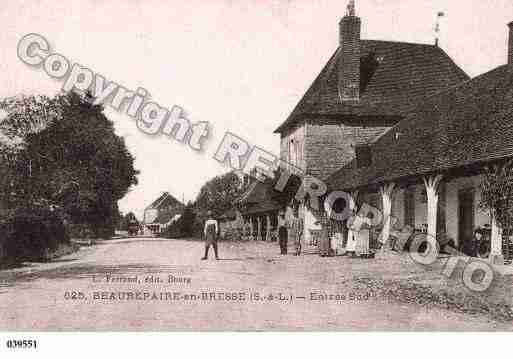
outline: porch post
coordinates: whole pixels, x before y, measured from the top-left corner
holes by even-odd
[[[498,222],[493,214],[491,214],[491,252],[489,257],[491,264],[504,265],[504,258],[502,252],[502,229]]]
[[[383,228],[382,230],[381,241],[385,250],[385,246],[390,236],[392,202],[392,198],[393,192],[395,188],[395,183],[388,183],[390,184],[385,184],[380,188],[380,192],[382,197],[383,211]]]
[[[257,218],[257,234],[255,240],[261,240],[261,225],[262,225],[261,221],[261,217],[259,215]]]
[[[427,233],[428,235],[436,239],[437,231],[437,220],[438,198],[438,187],[441,180],[443,176],[441,175],[425,177],[423,179],[426,188],[427,198],[428,213],[427,218],[427,226],[428,224]]]
[[[356,215],[357,210],[357,202],[359,191],[357,190],[351,192],[349,200],[349,209],[351,210],[352,214]]]
[[[254,229],[253,223],[253,219],[250,215],[249,219],[250,227],[250,231],[249,240],[253,240],[254,238],[253,239]]]
[[[270,216],[271,215],[267,214],[266,219],[266,241],[270,241],[271,239],[271,221]]]
[[[350,228],[348,228],[347,237],[346,247],[346,251],[353,252],[355,251],[356,241],[355,235],[354,231]],[[349,207],[352,212],[352,216],[356,215],[357,207],[356,200],[357,202],[358,194],[358,190],[351,192],[349,200]]]

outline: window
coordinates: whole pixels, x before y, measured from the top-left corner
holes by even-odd
[[[302,143],[298,140],[294,138],[291,138],[288,142],[288,161],[293,165],[297,167],[299,167],[302,160]]]

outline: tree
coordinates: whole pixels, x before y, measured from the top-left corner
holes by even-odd
[[[207,182],[200,190],[195,202],[195,205],[198,211],[205,212],[208,210],[212,211],[214,216],[218,217],[227,211],[233,208],[236,201],[242,193],[243,187],[242,189],[240,178],[232,171],[221,176],[217,176]]]
[[[189,237],[193,236],[195,228],[196,219],[196,215],[193,204],[189,202],[185,207],[182,216],[178,220],[178,225],[180,229],[182,236]]]
[[[198,230],[201,230],[201,225],[196,220],[195,207],[190,201],[185,207],[183,212],[181,216],[167,227],[162,236],[166,238],[178,238],[191,237],[197,234]]]
[[[46,96],[17,96],[0,100],[0,109],[1,113],[0,124],[0,166],[1,170],[0,189],[0,200],[10,208],[16,207],[25,197],[26,192],[20,182],[28,177],[29,160],[24,157],[23,150],[26,143],[25,139],[29,134],[34,133],[45,127],[59,116],[60,112],[55,101]]]
[[[72,92],[51,99],[44,97],[32,97],[13,100],[4,105],[9,115],[1,124],[5,134],[11,138],[20,140],[21,144],[9,166],[11,175],[15,180],[4,184],[3,192],[8,193],[17,206],[31,206],[38,204],[62,208],[73,223],[88,224],[98,237],[106,236],[112,233],[118,212],[117,201],[125,195],[131,186],[136,185],[138,172],[134,168],[134,159],[127,149],[123,139],[115,134],[113,124],[104,114],[102,106],[93,104],[93,99],[88,95],[82,96]]]
[[[482,209],[489,210],[498,223],[503,228],[512,228],[513,222],[513,162],[511,160],[502,165],[497,165],[491,168],[488,168],[484,175],[484,178],[481,187],[482,192],[480,206]]]

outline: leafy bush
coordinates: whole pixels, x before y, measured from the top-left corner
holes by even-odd
[[[67,227],[68,234],[70,238],[75,239],[90,239],[94,237],[94,233],[93,232],[88,224],[68,224]]]
[[[161,235],[162,237],[169,238],[178,238],[191,237],[196,234],[198,225],[196,215],[193,209],[192,205],[187,205],[184,210],[182,216],[176,221],[169,226],[167,228]]]
[[[18,262],[26,260],[39,260],[47,258],[50,252],[57,250],[60,244],[69,243],[69,238],[66,232],[62,219],[55,213],[51,211],[43,209],[24,209],[17,211],[8,218],[1,226],[1,230],[4,235],[4,255],[8,262]]]
[[[492,168],[489,168],[484,175],[484,179],[481,185],[482,192],[480,206],[481,209],[491,211],[493,216],[501,227],[505,228],[509,228],[513,227],[513,162],[511,160],[502,165],[497,165]]]

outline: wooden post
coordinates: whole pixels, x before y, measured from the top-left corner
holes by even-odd
[[[266,241],[270,241],[271,239],[271,221],[270,216],[268,213],[266,216]]]
[[[443,175],[437,175],[423,178],[426,189],[427,197],[427,204],[428,208],[427,221],[428,228],[427,229],[427,234],[432,237],[436,239],[437,231],[437,220],[438,198],[438,187]]]
[[[380,188],[380,192],[382,197],[383,209],[383,226],[381,240],[384,250],[390,236],[391,224],[392,197],[395,187],[395,183],[388,183],[390,184],[385,184]]]
[[[253,236],[254,232],[253,219],[250,215],[249,219],[250,227],[250,231],[249,240],[253,240],[254,238]]]
[[[354,252],[356,248],[356,240],[354,231],[352,229],[348,228],[347,242],[346,247],[346,251]],[[351,193],[349,203],[349,207],[354,215],[356,215],[357,210],[357,206],[356,202],[359,194],[357,190],[352,192]]]
[[[502,251],[502,229],[498,222],[493,214],[491,214],[491,251],[489,259],[492,264],[499,265],[504,265],[504,259]]]
[[[255,239],[257,240],[261,240],[261,231],[262,227],[261,218],[259,215],[257,218],[257,232],[256,237]]]

